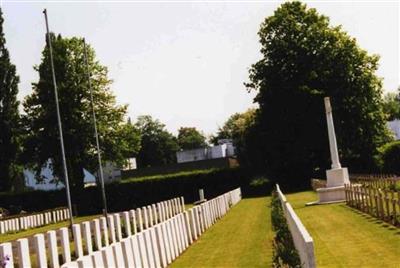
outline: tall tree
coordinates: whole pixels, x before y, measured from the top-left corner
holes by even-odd
[[[139,116],[135,125],[139,129],[141,136],[141,148],[139,152],[137,161],[139,166],[141,167],[158,166],[172,163],[176,163],[176,153],[179,147],[176,138],[170,133],[165,129],[165,125],[160,122],[159,120],[155,119],[148,115],[142,115],[144,116]]]
[[[67,164],[71,187],[75,190],[83,189],[83,168],[93,171],[97,171],[98,165],[96,155],[97,150],[94,136],[90,102],[90,94],[87,77],[82,38],[64,38],[59,35],[57,37],[51,34],[58,91],[61,117],[63,130]],[[39,74],[39,81],[33,84],[33,93],[25,98],[23,105],[26,114],[24,121],[28,136],[25,143],[25,160],[33,165],[39,173],[42,166],[50,159],[52,163],[53,173],[57,176],[63,178],[62,173],[61,156],[55,108],[54,92],[49,59],[49,52],[47,44],[43,50],[41,65],[33,67]],[[118,106],[110,88],[111,82],[107,77],[107,68],[99,63],[95,58],[95,51],[87,45],[88,57],[88,62],[101,148],[104,161],[108,160],[121,165],[125,158],[130,156],[133,152],[138,150],[138,143],[131,139],[127,139],[126,132],[133,133],[123,120],[128,106]]]
[[[325,169],[330,168],[328,139],[323,102],[323,97],[327,96],[331,97],[336,134],[342,163],[350,168],[350,172],[365,172],[374,167],[374,157],[377,153],[377,148],[389,140],[389,136],[382,107],[382,83],[375,73],[378,66],[378,56],[369,54],[358,46],[356,41],[339,27],[330,27],[328,17],[318,14],[315,9],[308,9],[305,4],[295,1],[284,3],[269,17],[262,23],[259,33],[263,58],[250,68],[250,81],[247,85],[249,90],[254,90],[258,93],[254,99],[259,105],[255,126],[248,133],[247,144],[252,162],[260,168],[267,169],[271,174],[281,178],[288,178],[292,180],[307,179],[315,175],[323,176]]]
[[[178,135],[177,139],[178,143],[180,149],[187,150],[199,148],[207,146],[206,139],[206,137],[199,131],[196,128],[192,127],[181,127],[178,131]]]
[[[10,61],[9,53],[6,47],[6,42],[3,30],[3,18],[1,8],[0,11],[0,191],[6,191],[10,190],[17,179],[20,175],[18,171],[17,156],[19,149],[20,126],[19,125],[20,118],[18,109],[19,103],[17,99],[19,78],[16,74],[16,67]]]

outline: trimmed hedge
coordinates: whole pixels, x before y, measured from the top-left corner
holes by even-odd
[[[275,233],[275,236],[273,242],[273,267],[297,267],[301,268],[301,263],[299,255],[294,245],[292,237],[287,224],[286,218],[285,218],[281,203],[277,194],[274,190],[271,197],[271,215],[272,227]]]
[[[203,188],[207,199],[212,198],[222,193],[240,186],[244,196],[260,196],[271,190],[271,185],[267,180],[260,183],[258,177],[256,183],[252,182],[254,177],[251,171],[238,168],[232,169],[212,170],[209,172],[201,172],[184,174],[170,175],[166,178],[162,177],[157,177],[144,180],[131,180],[123,181],[106,185],[106,193],[109,212],[120,211],[138,207],[158,201],[168,199],[179,196],[184,196],[186,203],[191,203],[198,200],[198,189]],[[6,208],[13,206],[28,211],[39,211],[55,207],[63,206],[67,205],[65,189],[56,191],[35,191],[16,194],[4,193],[0,195],[0,205]],[[90,214],[101,213],[102,209],[102,204],[101,195],[99,187],[89,187],[78,193],[71,193],[72,202],[79,215],[86,215]]]

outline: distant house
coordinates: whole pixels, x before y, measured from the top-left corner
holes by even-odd
[[[220,158],[231,157],[235,155],[235,149],[233,145],[231,140],[227,139],[223,139],[225,140],[220,140],[218,145],[214,146],[195,149],[178,151],[176,154],[177,159],[177,163],[181,163],[197,161],[203,160]]]
[[[388,126],[391,131],[393,132],[396,140],[400,140],[400,120],[398,119],[394,119],[396,120],[390,121],[388,122]]]
[[[26,169],[23,171],[25,183],[25,187],[36,190],[42,190],[46,191],[55,190],[61,189],[65,187],[64,183],[58,178],[54,176],[52,171],[50,167],[51,161],[49,160],[45,167],[42,168],[40,176],[41,176],[42,180],[38,181],[35,177],[35,171],[28,169]],[[103,174],[105,183],[110,183],[117,180],[121,180],[121,168],[112,163],[107,161],[103,166]],[[97,171],[93,175],[87,170],[83,168],[84,176],[84,182],[85,186],[97,185],[96,184]],[[136,158],[131,158],[127,160],[127,165],[123,168],[136,169]]]
[[[58,178],[54,176],[52,171],[50,167],[51,161],[49,160],[46,165],[46,166],[42,168],[40,176],[42,177],[42,181],[38,181],[35,177],[35,171],[28,169],[24,169],[23,173],[25,182],[25,187],[36,190],[48,191],[61,189],[65,187],[64,183]],[[95,177],[90,172],[83,168],[84,174],[84,181],[85,185],[92,185],[96,183]]]

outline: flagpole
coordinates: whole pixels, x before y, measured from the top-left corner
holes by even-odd
[[[96,119],[93,97],[93,92],[90,79],[91,76],[88,63],[87,51],[85,39],[83,37],[84,53],[84,57],[86,68],[87,77],[88,81],[88,85],[90,93],[91,106],[92,110],[92,115],[94,128],[95,140],[96,138],[97,153],[99,169],[99,178],[101,187],[103,203],[103,213],[106,218],[108,212],[107,207],[107,202],[105,192],[104,182],[104,178],[102,166],[101,154],[98,135]]]
[[[62,156],[63,168],[66,190],[67,198],[69,210],[70,218],[70,224],[72,228],[73,222],[73,216],[72,209],[70,192],[68,175],[66,161],[64,145],[62,127],[59,108],[58,93],[55,73],[54,66],[52,50],[51,40],[49,28],[48,23],[47,12],[45,8],[43,12],[44,13],[46,25],[47,37],[49,47],[50,63],[51,63],[52,77],[54,89],[56,108],[58,124],[59,133]]]

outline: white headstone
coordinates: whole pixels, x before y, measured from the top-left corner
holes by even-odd
[[[17,240],[17,252],[19,267],[23,268],[24,267],[31,267],[31,263],[30,259],[29,248],[28,239],[24,238]]]
[[[62,256],[63,256],[64,263],[70,262],[71,260],[71,255],[69,238],[68,229],[65,227],[59,229],[59,233],[60,239]]]
[[[60,266],[58,256],[57,238],[56,231],[52,230],[51,230],[46,233],[48,246],[49,256],[50,262],[50,266],[54,268],[58,268]]]
[[[47,263],[46,250],[44,236],[43,234],[35,234],[33,238],[35,251],[36,253],[37,259],[37,263],[38,267],[45,268],[47,267]]]

